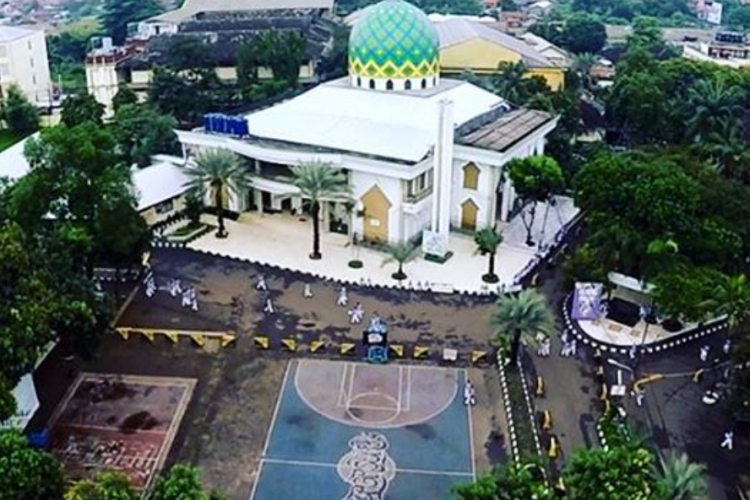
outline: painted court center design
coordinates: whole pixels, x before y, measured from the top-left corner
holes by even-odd
[[[363,432],[349,440],[350,451],[342,457],[337,466],[337,471],[340,477],[349,485],[349,489],[343,500],[383,500],[387,490],[396,473],[396,465],[394,461],[388,454],[389,443],[384,435],[374,432]]]

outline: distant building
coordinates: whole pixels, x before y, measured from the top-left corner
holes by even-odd
[[[537,35],[529,32],[519,35],[519,38],[526,42],[530,47],[544,56],[552,62],[561,67],[569,68],[572,63],[572,57],[567,51],[553,44],[547,40]]]
[[[540,75],[554,91],[564,87],[565,67],[549,59],[522,40],[481,23],[473,22],[462,19],[451,19],[435,24],[440,40],[440,55],[441,71],[446,74],[458,74],[468,71],[480,75],[497,74],[499,65],[504,62],[511,63],[522,62],[528,69],[528,76]]]
[[[238,48],[251,42],[264,32],[297,33],[306,40],[306,48],[300,68],[299,76],[302,83],[315,81],[317,64],[332,36],[332,23],[315,12],[273,9],[260,11],[212,12],[202,14],[197,18],[182,18],[177,31],[153,36],[132,38],[125,47],[114,47],[106,38],[99,48],[88,54],[86,69],[88,90],[106,107],[108,117],[113,112],[112,100],[121,85],[128,85],[143,99],[147,94],[156,66],[168,67],[178,47],[186,42],[199,41],[203,48],[204,62],[214,68],[220,80],[231,83],[237,80],[236,64]],[[258,72],[261,79],[271,78],[272,74],[269,68],[259,68]]]
[[[42,30],[5,26],[0,26],[0,90],[4,99],[10,86],[15,85],[19,87],[30,101],[38,105],[48,104],[52,99],[52,90],[45,35]]]
[[[688,59],[711,62],[721,65],[737,68],[750,66],[750,45],[747,40],[747,38],[743,33],[727,32],[718,32],[713,39],[709,41],[693,42],[687,42],[683,44],[683,57]]]

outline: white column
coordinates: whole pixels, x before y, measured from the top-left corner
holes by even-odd
[[[452,204],[451,196],[453,176],[454,138],[453,103],[448,100],[441,100],[439,104],[438,125],[438,138],[435,150],[435,160],[436,172],[435,179],[438,197],[434,199],[435,203],[433,210],[433,226],[444,239],[447,247],[450,230],[450,215]],[[434,220],[437,213],[437,221]]]

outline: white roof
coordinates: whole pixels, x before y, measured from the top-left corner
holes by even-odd
[[[453,112],[456,125],[460,125],[504,103],[502,98],[469,83],[443,79],[435,89],[404,92],[373,91],[352,87],[346,78],[320,85],[290,100],[247,116],[250,135],[257,137],[405,161],[416,162],[425,158],[437,140],[438,102],[446,99],[453,102]]]
[[[5,43],[20,39],[36,34],[40,30],[36,29],[32,29],[10,26],[0,26],[0,43]]]
[[[163,202],[184,194],[187,190],[185,184],[189,180],[182,167],[170,162],[164,161],[142,169],[134,170],[132,177],[138,200],[138,212],[142,211]]]
[[[184,185],[187,179],[182,168],[166,158],[157,157],[158,162],[152,166],[134,171],[132,177],[135,190],[138,197],[138,212],[180,195],[186,191]],[[28,137],[0,153],[0,178],[5,177],[13,181],[22,177],[29,172],[30,166],[24,155],[24,147]]]
[[[11,180],[15,180],[24,176],[30,170],[30,166],[24,154],[24,147],[29,137],[18,142],[0,153],[0,178],[7,178]],[[31,137],[36,137],[36,133],[35,135]]]

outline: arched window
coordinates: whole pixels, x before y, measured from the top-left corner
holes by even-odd
[[[478,188],[479,179],[480,171],[478,167],[472,162],[467,164],[463,167],[463,171],[464,175],[463,184],[464,189],[473,190],[477,190]]]
[[[405,90],[411,90],[412,85],[410,80],[406,80],[405,85]]]
[[[393,90],[394,86],[394,85],[392,80],[388,80],[386,83],[386,90]]]
[[[362,87],[362,82],[361,77],[357,77],[357,85],[358,87]]]
[[[375,83],[374,79],[370,79],[369,82],[369,88],[373,90],[375,89]]]
[[[422,79],[421,82],[421,87],[422,89],[426,89],[427,83],[426,79]]]

